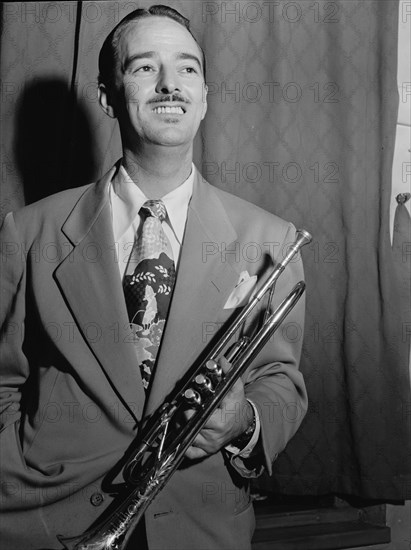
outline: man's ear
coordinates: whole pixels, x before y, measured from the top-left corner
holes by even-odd
[[[208,107],[207,101],[208,87],[204,82],[203,89],[203,109],[202,113],[201,120],[203,120],[206,114],[207,110],[207,105]]]
[[[98,97],[99,103],[103,111],[111,118],[116,118],[115,110],[113,105],[113,101],[112,94],[104,84],[100,82],[98,89]]]

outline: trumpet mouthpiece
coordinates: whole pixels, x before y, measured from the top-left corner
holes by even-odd
[[[297,239],[296,244],[300,247],[304,246],[304,245],[309,243],[312,239],[312,235],[307,231],[304,229],[301,229],[297,230]]]

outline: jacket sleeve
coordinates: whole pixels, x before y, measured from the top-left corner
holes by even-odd
[[[238,456],[231,456],[230,461],[238,472],[244,477],[256,477],[262,473],[265,467],[271,475],[273,462],[296,432],[306,414],[308,403],[306,390],[302,374],[298,369],[300,360],[304,330],[305,300],[303,295],[248,369],[244,378],[246,396],[257,408],[261,424],[259,440],[250,458],[245,460]],[[288,265],[277,281],[271,304],[270,311],[274,310],[291,291],[297,282],[304,280],[304,276],[301,256],[297,255]],[[274,262],[280,261],[285,253],[287,246],[294,242],[296,235],[295,227],[291,223]],[[243,331],[252,331],[256,323],[260,324],[265,305],[253,317]]]
[[[21,389],[29,374],[28,362],[23,352],[25,305],[25,267],[23,245],[18,236],[12,213],[8,213],[5,219],[1,231],[1,282],[0,321],[1,330],[0,349],[1,379],[0,384],[0,431],[20,420],[20,411]]]
[[[42,480],[36,479],[38,473],[30,470],[24,459],[19,436],[20,419],[21,415],[20,408],[22,389],[29,375],[29,364],[23,350],[25,307],[25,282],[26,278],[25,259],[25,251],[15,225],[13,216],[10,212],[6,217],[0,232],[1,260],[0,343],[0,457],[2,475],[1,492],[1,500],[5,512],[13,509],[21,509],[25,504],[22,494],[23,487],[29,490]]]

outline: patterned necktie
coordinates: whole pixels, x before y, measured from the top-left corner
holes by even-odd
[[[145,389],[148,388],[150,377],[153,371],[164,327],[166,321],[175,279],[175,268],[171,246],[162,227],[162,222],[166,219],[167,213],[163,202],[159,200],[147,200],[139,211],[141,218],[144,222],[140,236],[135,241],[126,273],[124,277],[123,286],[130,324],[136,349]]]

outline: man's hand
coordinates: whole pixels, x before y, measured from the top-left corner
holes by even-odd
[[[252,407],[245,397],[243,381],[239,378],[235,383],[222,402],[219,408],[215,410],[186,452],[186,456],[191,459],[199,459],[217,452],[239,436],[251,425],[254,416],[254,412]],[[224,373],[228,372],[231,366],[229,362],[223,358],[220,358],[219,363]],[[192,409],[187,412],[187,420],[195,413]]]

